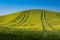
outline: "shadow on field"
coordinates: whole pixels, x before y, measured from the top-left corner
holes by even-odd
[[[39,31],[29,30],[16,30],[14,31],[9,33],[4,31],[2,32],[0,32],[0,40],[60,40],[60,31],[47,31],[45,34],[43,31]]]

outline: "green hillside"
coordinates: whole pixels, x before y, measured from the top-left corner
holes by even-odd
[[[57,12],[45,10],[34,9],[32,10],[26,10],[22,11],[9,14],[1,16],[0,17],[0,40],[60,40],[60,12]]]
[[[0,16],[0,26],[7,27],[9,27],[21,29],[30,29],[35,30],[35,29],[39,30],[46,29],[60,29],[60,13],[59,12],[55,12],[46,10],[40,10],[36,9],[34,10],[27,10],[19,12],[12,13],[7,15]]]

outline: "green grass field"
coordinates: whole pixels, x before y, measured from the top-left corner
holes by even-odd
[[[31,30],[23,30],[11,29],[6,28],[6,29],[1,32],[0,33],[0,40],[60,40],[60,31],[47,31],[46,33],[43,31]]]
[[[45,10],[34,9],[32,10],[27,10],[19,12],[17,12],[5,15],[1,16],[0,17],[0,40],[60,40],[60,12],[57,12]]]

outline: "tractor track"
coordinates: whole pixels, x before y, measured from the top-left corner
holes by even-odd
[[[18,20],[10,26],[17,26],[18,22],[22,23],[20,22],[24,21],[22,20],[25,16],[26,14],[25,13],[20,17],[22,18],[18,18]]]
[[[26,22],[29,17],[29,13],[26,13],[26,16],[23,22],[21,23],[24,24]]]
[[[41,19],[43,30],[44,31],[46,32],[45,26],[46,27],[44,23],[45,20],[45,23],[49,26],[47,27],[51,27],[54,31],[55,30],[52,25],[49,24],[46,18],[46,14],[45,10],[42,10],[41,17]]]
[[[11,26],[20,26],[27,21],[29,15],[30,14],[25,12],[23,15],[25,15],[17,21],[18,22]]]
[[[52,25],[49,24],[46,18],[46,12],[44,11],[43,10],[44,14],[44,19],[47,25],[53,29],[54,29]]]
[[[22,14],[18,14],[20,15],[16,15],[18,16],[16,17],[11,21],[5,24],[1,24],[4,25],[5,25],[8,24],[6,25],[13,23],[17,21],[20,16],[20,18],[24,15]]]
[[[25,13],[25,15],[22,19],[22,20],[18,22],[17,26],[19,26],[23,24],[27,21],[29,14],[30,13]],[[20,22],[21,22],[21,23],[20,24]]]
[[[45,27],[43,20],[43,15],[44,17],[43,9],[41,15],[41,19],[43,30],[45,32],[46,32]]]
[[[15,22],[24,15],[22,13],[18,15],[15,19],[10,22],[11,24],[11,22]]]
[[[19,26],[26,22],[29,16],[29,12],[26,13],[26,12],[22,14],[19,14],[16,18],[11,21],[11,22],[5,24],[12,26]],[[5,25],[4,23],[3,25]]]

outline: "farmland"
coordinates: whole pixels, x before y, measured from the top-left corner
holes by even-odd
[[[1,16],[0,17],[0,36],[1,34],[0,39],[3,40],[60,40],[60,34],[59,36],[60,30],[60,12],[49,11],[47,10],[33,9],[34,10],[29,10],[21,11],[9,14]]]

